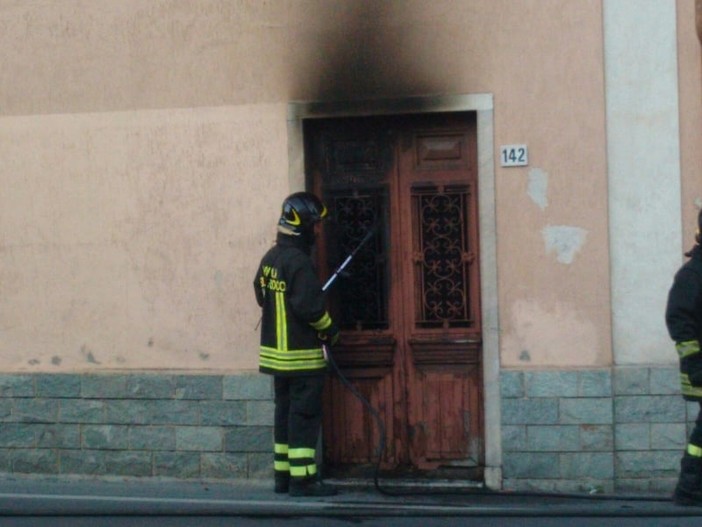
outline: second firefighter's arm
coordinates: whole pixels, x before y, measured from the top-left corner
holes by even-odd
[[[665,316],[666,324],[670,337],[675,341],[677,350],[683,369],[689,376],[689,380],[693,386],[702,386],[702,356],[699,338],[700,333],[699,322],[702,314],[698,312],[702,307],[702,281],[696,272],[688,268],[683,268],[677,273],[672,287],[669,293]]]

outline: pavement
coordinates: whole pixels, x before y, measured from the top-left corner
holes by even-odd
[[[182,480],[13,476],[0,480],[0,516],[157,515],[279,517],[355,517],[520,516],[554,516],[661,517],[702,516],[702,507],[681,507],[673,504],[668,496],[494,492],[475,487],[437,482],[424,484],[407,481],[381,485],[381,493],[371,482],[355,481],[333,481],[341,490],[337,496],[325,498],[293,498],[273,493],[272,482],[251,480],[196,482]]]

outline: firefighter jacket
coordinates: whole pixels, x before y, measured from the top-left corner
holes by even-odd
[[[318,374],[326,371],[327,366],[319,336],[336,327],[326,309],[325,299],[310,256],[310,247],[300,238],[279,233],[276,244],[262,258],[254,282],[254,288],[257,301],[262,310],[259,370],[264,373],[286,376],[306,374]]]
[[[676,343],[676,347],[679,356],[682,394],[686,400],[697,401],[702,401],[702,354],[700,350],[700,343],[702,339],[702,249],[698,244],[692,251],[690,260],[684,264],[676,274],[669,293],[665,317],[669,334]]]

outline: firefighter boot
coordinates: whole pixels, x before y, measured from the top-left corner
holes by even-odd
[[[702,506],[702,458],[692,456],[685,454],[681,461],[681,471],[678,483],[673,494],[673,501],[679,505],[691,505]]]
[[[274,492],[277,494],[283,494],[288,493],[289,489],[290,478],[289,473],[285,472],[275,471],[274,476]]]
[[[333,487],[325,484],[320,480],[315,477],[309,477],[307,478],[291,478],[290,483],[289,495],[293,497],[323,497],[332,496],[337,494],[337,490]]]

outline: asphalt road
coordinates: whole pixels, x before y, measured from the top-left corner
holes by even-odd
[[[699,527],[702,521],[700,517],[599,518],[566,516],[562,517],[455,517],[449,516],[436,518],[406,517],[393,517],[367,518],[351,516],[347,518],[309,517],[243,517],[221,516],[216,517],[204,516],[64,516],[60,517],[0,517],[0,525],[10,527],[182,527],[267,527],[271,526],[300,527],[347,527],[357,525],[368,527],[442,527],[456,526],[477,527],[626,527]]]
[[[369,488],[345,488],[337,497],[318,499],[299,499],[273,494],[270,482],[238,482],[218,483],[170,481],[30,479],[13,478],[0,481],[0,527],[32,526],[45,527],[174,527],[321,526],[446,527],[450,526],[491,527],[600,527],[702,527],[702,507],[677,507],[665,496],[609,496],[520,494],[461,491],[422,492],[403,496],[384,495]]]

